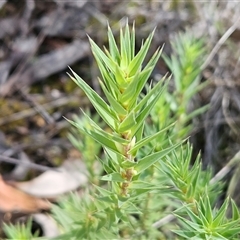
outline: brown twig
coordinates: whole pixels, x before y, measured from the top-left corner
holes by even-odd
[[[6,162],[12,164],[22,164],[27,166],[27,167],[41,171],[53,170],[54,169],[46,166],[44,166],[34,163],[32,163],[21,161],[15,158],[9,157],[2,155],[0,155],[0,163],[1,161]]]
[[[31,109],[27,109],[20,112],[15,113],[9,116],[4,117],[0,119],[0,125],[3,125],[10,122],[15,121],[28,117],[32,116],[37,113],[35,108],[29,108]],[[69,96],[67,97],[63,97],[52,101],[41,105],[41,108],[45,109],[45,111],[52,108],[62,106],[67,104],[70,102],[78,101],[79,98],[75,96],[71,97]],[[82,101],[85,105],[84,100]]]
[[[220,48],[224,43],[231,35],[237,28],[239,24],[240,18],[239,16],[236,21],[234,23],[223,35],[216,44],[209,55],[208,56],[204,63],[202,64],[201,69],[203,70],[207,67],[214,57]]]
[[[20,89],[20,91],[21,95],[25,98],[36,111],[37,112],[41,115],[46,122],[46,123],[50,124],[54,124],[55,122],[54,118],[52,117],[51,116],[44,108],[45,107],[43,107],[36,102],[29,94],[25,93],[23,89]]]

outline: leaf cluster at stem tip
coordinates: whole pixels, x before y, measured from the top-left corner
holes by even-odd
[[[137,181],[139,174],[154,164],[179,145],[177,144],[161,151],[155,152],[136,161],[136,157],[139,150],[163,132],[168,130],[171,126],[164,129],[159,133],[148,136],[143,138],[143,131],[146,119],[163,92],[165,91],[166,86],[163,79],[156,84],[151,86],[146,89],[146,94],[142,95],[142,91],[146,84],[162,52],[162,48],[158,48],[147,63],[144,62],[154,35],[155,29],[142,44],[139,51],[135,54],[135,30],[133,25],[131,31],[127,23],[125,28],[120,30],[119,49],[110,27],[108,25],[108,35],[109,49],[105,48],[103,50],[89,37],[91,48],[99,68],[101,75],[99,82],[105,97],[104,99],[97,93],[80,77],[71,69],[72,73],[71,79],[83,90],[96,110],[99,115],[110,128],[112,132],[106,132],[100,127],[89,117],[83,112],[92,128],[88,129],[78,123],[73,121],[68,120],[83,133],[88,135],[101,144],[105,150],[109,162],[102,162],[105,170],[107,174],[101,178],[101,180],[113,182],[117,184],[116,193],[127,197],[132,180]]]

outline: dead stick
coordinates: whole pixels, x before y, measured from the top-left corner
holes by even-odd
[[[6,162],[12,164],[22,164],[27,166],[27,167],[41,171],[53,170],[57,170],[49,167],[48,167],[36,164],[37,163],[32,163],[21,161],[17,159],[1,155],[0,156],[0,163],[1,161]]]

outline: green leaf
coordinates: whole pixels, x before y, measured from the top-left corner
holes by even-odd
[[[111,164],[107,164],[109,163],[96,156],[96,159],[102,164],[104,171],[108,174],[115,172],[116,172],[116,169],[112,166],[109,165]]]
[[[213,220],[212,211],[212,209],[210,201],[208,195],[207,195],[204,202],[202,199],[202,205],[203,203],[206,208],[205,212],[204,213],[205,216],[209,225],[211,225]]]
[[[193,237],[192,231],[180,230],[173,230],[175,229],[171,230],[178,235],[184,238],[185,239],[191,239],[192,235]],[[196,238],[198,235],[196,232],[197,235],[195,235]],[[197,238],[195,239],[197,240]]]
[[[147,189],[142,189],[138,188],[140,189],[132,189],[129,199],[129,200],[138,199],[139,199],[140,196],[142,201],[146,200],[143,198],[147,195],[145,194],[148,193],[152,191],[153,190],[146,188]],[[141,196],[142,195],[144,196]]]
[[[135,107],[136,104],[140,94],[142,90],[144,85],[142,85],[142,84],[144,80],[145,84],[148,79],[147,75],[151,75],[150,74],[152,70],[151,69],[147,69],[143,71],[139,73],[138,73],[134,76],[133,81],[129,84],[127,89],[124,92],[124,98],[120,98],[120,102],[128,108],[126,109],[131,109]],[[134,82],[136,84],[131,84]],[[132,85],[131,87],[129,86]]]
[[[110,26],[108,24],[108,38],[110,53],[114,60],[119,64],[120,62],[120,54],[117,46],[116,43],[115,39],[111,30]]]
[[[145,189],[160,190],[158,189],[164,190],[168,189],[169,191],[169,188],[167,187],[161,187],[154,184],[152,184],[148,182],[138,180],[136,181],[132,181],[129,186],[128,188],[131,189]]]
[[[137,142],[133,148],[128,151],[129,155],[130,154],[136,155],[135,154],[139,149],[145,145],[147,145],[147,144],[161,135],[166,131],[175,125],[175,123],[173,123],[171,124],[165,128],[154,134],[150,136],[146,137],[138,142]]]
[[[133,161],[125,160],[127,161],[123,161],[121,164],[121,165],[124,169],[128,168],[135,167],[137,163],[135,162],[131,162]]]
[[[172,55],[172,58],[171,59],[169,58],[165,55],[163,55],[163,58],[166,63],[170,69],[174,77],[174,81],[176,86],[176,90],[177,92],[181,92],[182,88],[182,85],[180,80],[181,78],[181,71],[180,66],[178,60],[176,56]]]
[[[93,185],[98,191],[102,196],[109,196],[113,193],[97,185],[93,184]]]
[[[87,134],[88,135],[101,144],[106,147],[111,149],[112,150],[116,152],[118,152],[118,150],[113,140],[109,139],[107,136],[106,132],[102,131],[97,131],[97,129],[91,130],[82,127],[82,126],[75,122],[68,119],[65,119],[74,126],[78,128],[83,134]],[[101,133],[104,132],[104,134]],[[123,140],[122,138],[121,140]]]
[[[184,94],[187,100],[188,99],[189,99],[198,92],[202,90],[206,87],[210,85],[210,82],[208,81],[206,81],[202,83],[198,83],[194,88],[190,88],[190,87],[186,89],[186,92],[185,90]]]
[[[125,155],[124,157],[121,153],[110,150],[112,149],[107,148],[103,149],[105,150],[105,153],[113,163],[115,168],[119,170],[118,173],[120,170],[120,163],[124,161],[125,157]]]
[[[116,65],[115,70],[115,77],[117,85],[120,85],[118,86],[124,89],[126,88],[127,84],[125,76],[124,76],[125,74],[120,66]]]
[[[81,88],[88,97],[91,102],[95,108],[98,113],[105,122],[113,129],[115,128],[116,121],[118,121],[116,112],[114,112],[102,98],[91,88],[84,82],[82,78],[81,78],[70,68],[74,76],[75,77],[73,77],[69,75],[72,80]]]
[[[155,30],[154,30],[145,41],[145,42],[138,53],[132,60],[129,65],[128,70],[128,75],[131,76],[135,75],[141,68],[141,66],[144,60],[150,46]]]
[[[96,236],[99,237],[97,238],[101,240],[106,239],[119,239],[119,237],[118,237],[116,233],[116,235],[109,231],[109,228],[107,229],[102,228],[100,233],[102,234],[100,236],[97,231]]]
[[[120,124],[118,128],[118,132],[121,133],[125,132],[129,130],[131,130],[131,128],[135,125],[136,125],[135,113],[133,111],[131,112],[130,112]]]
[[[128,216],[129,218],[128,214],[125,213],[125,211],[122,211],[121,208],[117,208],[116,211],[117,211],[116,214],[117,216],[122,222],[130,224],[128,223],[131,223],[129,221],[129,219]]]
[[[205,112],[210,108],[210,104],[208,104],[204,106],[199,108],[188,114],[187,118],[186,116],[185,122],[187,122],[192,119],[196,116],[197,116]]]
[[[129,26],[127,22],[125,29],[124,39],[125,41],[125,46],[127,57],[127,63],[129,64],[131,60],[131,39],[130,35]]]
[[[201,219],[197,214],[192,211],[191,206],[190,204],[190,206],[186,206],[186,208],[185,208],[187,213],[190,218],[192,222],[199,224],[200,224],[202,223]]]
[[[231,199],[232,214],[232,219],[235,220],[239,220],[240,219],[240,215],[238,207],[235,202]]]
[[[85,117],[89,122],[90,124],[93,128],[93,130],[89,129],[92,131],[96,131],[96,132],[101,134],[106,137],[113,140],[113,141],[118,143],[121,144],[126,145],[130,143],[130,140],[125,139],[121,137],[116,134],[113,134],[115,135],[109,133],[105,131],[101,128],[99,127],[97,123],[96,123],[82,110],[83,113]]]
[[[159,89],[155,96],[155,91],[162,86],[157,84],[144,98],[138,105],[134,110],[135,111],[139,106],[143,104],[144,101],[146,101],[146,99],[150,98],[148,103],[146,104],[145,108],[142,109],[140,113],[136,118],[136,120],[137,124],[131,129],[131,132],[132,136],[137,132],[138,128],[142,125],[146,118],[149,114],[150,112],[153,108],[156,103],[164,90],[164,88]]]
[[[104,93],[106,96],[108,100],[108,101],[116,113],[118,113],[118,115],[125,115],[123,116],[127,115],[127,112],[122,106],[112,95],[112,94],[109,93],[105,86],[103,82],[99,79],[100,84]]]
[[[116,204],[116,199],[114,194],[113,194],[109,196],[99,197],[98,196],[97,200],[108,203],[112,204]]]
[[[194,232],[198,233],[202,230],[200,229],[198,224],[188,220],[185,218],[175,213],[173,214],[182,222],[190,229],[196,231]]]
[[[195,168],[196,169],[195,174],[192,180],[192,185],[191,183],[193,191],[193,196],[196,196],[199,184],[201,173],[202,172],[201,169],[201,164],[197,163],[196,162],[198,161],[194,162],[198,165]],[[195,167],[191,167],[193,168]]]
[[[197,205],[198,215],[201,219],[201,225],[206,226],[204,227],[208,227],[209,225],[209,223],[205,215],[206,213],[205,207],[204,203],[202,199],[200,199],[200,204]]]
[[[138,84],[140,84],[141,80],[139,75],[144,73],[140,72],[133,76],[133,77],[129,84],[128,84],[120,97],[119,101],[129,109],[130,109],[130,103],[135,101],[136,102],[139,95],[136,95],[135,92],[136,92],[138,88]]]
[[[235,232],[237,228],[240,229],[239,222],[240,224],[240,222],[239,218],[238,220],[229,220],[225,218],[225,222],[226,222],[225,224],[221,224],[218,228],[218,230],[221,234],[226,236],[231,235],[237,233]],[[234,230],[233,231],[233,232],[230,231]]]
[[[131,37],[131,58],[129,59],[133,59],[135,55],[135,27],[133,22],[132,32]]]
[[[113,73],[115,73],[115,68],[117,64],[106,56],[106,55],[98,46],[92,39],[88,36],[92,50],[92,52],[96,59],[98,59],[103,62],[108,69]]]
[[[138,104],[134,109],[135,112],[137,112],[141,110],[142,110],[143,107],[146,106],[146,105],[151,98],[153,98],[161,92],[161,93],[165,91],[169,80],[171,79],[169,77],[165,84],[165,81],[164,83],[166,76],[166,74],[153,88],[149,90],[149,91],[144,97]]]
[[[124,38],[123,31],[124,30],[120,29],[120,50],[121,58],[120,67],[125,70],[127,67],[129,63],[128,62],[126,44],[126,39]]]
[[[135,134],[136,140],[136,142],[139,142],[142,138],[143,133],[145,124],[144,123],[143,121],[142,126],[141,124]]]
[[[227,211],[229,200],[229,198],[227,198],[224,202],[220,209],[218,211],[215,217],[214,218],[212,226],[216,227],[222,224],[223,221]]]
[[[111,173],[113,174],[109,174],[104,176],[99,179],[105,181],[122,182],[125,182],[126,180],[122,178],[121,174],[117,173]]]
[[[133,214],[137,214],[138,215],[142,214],[142,213],[139,208],[139,206],[137,206],[131,201],[131,197],[129,197],[126,205],[125,203],[122,207],[127,214],[126,215],[128,216]]]
[[[116,83],[115,77],[112,73],[108,71],[103,63],[98,59],[96,59],[97,64],[102,76],[104,83],[105,83],[108,90],[114,97],[118,99],[121,94],[118,87]]]
[[[140,72],[135,75],[133,79],[128,86],[122,95],[121,99],[119,100],[123,103],[128,101],[130,106],[134,102],[136,102],[136,100],[141,92],[146,83],[158,60],[161,54],[162,50],[163,49],[158,49],[154,54],[151,59],[146,66],[143,71]]]
[[[139,174],[154,164],[158,161],[162,160],[160,159],[162,158],[171,152],[182,144],[182,142],[181,142],[163,150],[145,157],[140,160],[139,161],[136,166],[135,169],[138,173]]]

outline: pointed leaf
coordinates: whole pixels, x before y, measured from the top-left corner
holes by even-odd
[[[185,208],[187,213],[190,218],[192,222],[199,224],[201,224],[201,219],[197,214],[193,212],[191,208],[188,207],[190,206],[186,206],[186,208]]]
[[[158,49],[154,54],[151,59],[148,63],[144,69],[144,70],[139,73],[137,73],[124,92],[120,101],[122,102],[126,102],[127,100],[136,101],[134,100],[138,97],[146,83],[158,60],[162,51],[162,49],[160,50]]]
[[[143,45],[138,53],[132,60],[129,65],[128,70],[128,75],[131,76],[135,75],[141,68],[141,66],[144,60],[150,46],[150,44],[152,40],[155,30],[154,30],[145,41]]]
[[[135,134],[136,140],[136,142],[139,142],[142,138],[143,133],[144,129],[144,125],[145,125],[143,121],[142,126],[141,124]]]
[[[138,129],[145,120],[147,116],[148,116],[150,112],[153,108],[161,95],[164,89],[162,88],[156,95],[150,96],[152,97],[147,104],[147,105],[141,112],[137,117],[136,120],[137,124],[131,129],[132,131],[131,130],[132,135],[134,135]],[[142,103],[141,101],[137,107]],[[149,96],[147,95],[145,98],[146,98]],[[153,90],[152,94],[154,92]],[[155,88],[154,90],[156,90]],[[143,100],[144,102],[144,99]]]
[[[83,134],[87,134],[88,135],[101,144],[105,147],[109,148],[114,151],[117,152],[118,152],[118,150],[113,140],[110,140],[106,135],[102,135],[99,131],[98,133],[93,131],[93,130],[86,129],[82,127],[82,126],[75,122],[68,119],[65,119],[74,126],[78,128]]]
[[[238,207],[235,202],[231,199],[232,213],[232,219],[235,220],[239,220],[240,219],[240,215]]]
[[[111,30],[110,26],[108,24],[108,37],[109,47],[111,55],[115,60],[118,63],[120,63],[120,54],[117,46],[116,43],[115,39]]]
[[[102,196],[109,196],[113,193],[109,191],[104,188],[100,187],[97,185],[93,184],[93,185],[98,191]]]
[[[199,108],[188,114],[188,116],[186,118],[185,122],[187,122],[197,116],[205,112],[210,108],[210,104],[208,104],[204,106]]]
[[[154,95],[156,95],[160,92],[164,92],[166,88],[166,86],[167,86],[170,79],[170,78],[165,82],[164,83],[166,76],[166,74],[153,88],[149,90],[149,91],[144,97],[138,104],[134,109],[135,112],[137,112],[141,110],[142,110],[143,107],[146,106],[146,105],[149,100],[149,99],[154,98]]]
[[[154,139],[155,139],[165,132],[166,131],[175,125],[175,123],[173,123],[171,124],[165,128],[154,134],[143,139],[136,143],[134,147],[127,152],[131,154],[133,153],[133,154],[139,149],[145,145],[146,145],[151,141]]]
[[[113,163],[115,168],[118,168],[118,173],[120,170],[120,163],[122,163],[124,161],[125,157],[125,156],[118,152],[112,151],[111,149],[105,148],[104,151],[105,149],[105,153]]]
[[[131,189],[149,189],[156,190],[163,189],[165,190],[170,188],[166,187],[163,187],[157,186],[148,182],[138,180],[136,181],[132,181],[129,186],[128,188]]]
[[[163,58],[166,64],[167,64],[171,71],[174,77],[174,81],[176,86],[176,90],[179,92],[181,92],[182,88],[180,79],[181,75],[180,65],[178,60],[176,56],[173,55],[172,58],[169,58],[165,55],[163,55]]]
[[[131,39],[130,35],[129,26],[127,22],[125,29],[124,39],[125,41],[125,46],[127,57],[127,63],[129,64],[131,60]]]
[[[70,69],[72,72],[74,76],[75,77],[70,76],[70,77],[84,92],[86,94],[98,113],[101,117],[110,127],[114,129],[115,125],[115,121],[118,120],[117,117],[117,115],[101,97],[87,84],[83,81],[83,79],[78,76],[72,69]]]
[[[131,36],[131,59],[130,57],[131,61],[134,57],[135,55],[135,27],[133,22],[133,24]]]
[[[109,139],[111,139],[116,142],[120,144],[122,144],[126,145],[130,143],[130,140],[125,139],[121,137],[116,134],[113,134],[109,133],[103,129],[99,127],[97,123],[95,123],[82,109],[82,112],[87,120],[88,120],[90,125],[93,127],[92,131],[95,131],[100,134],[108,138]]]
[[[227,198],[224,202],[220,209],[218,211],[213,221],[213,224],[211,224],[215,227],[220,226],[223,221],[227,211],[229,200],[229,198]]]
[[[118,128],[118,132],[121,133],[125,132],[129,130],[135,125],[136,125],[135,113],[134,112],[130,112],[126,117],[120,124]]]
[[[125,75],[120,66],[116,65],[115,68],[115,77],[117,85],[118,85],[122,88],[126,88],[127,84],[126,80],[124,75]]]
[[[212,213],[212,209],[210,201],[208,196],[207,195],[205,201],[203,201],[203,203],[205,206],[206,207],[205,216],[209,225],[213,224],[212,223],[213,218]]]
[[[99,79],[100,84],[104,93],[106,96],[108,100],[108,101],[114,110],[116,112],[120,115],[127,115],[127,111],[124,109],[120,103],[116,101],[116,99],[112,96],[113,95],[109,93],[105,86],[103,82]]]
[[[135,162],[131,162],[133,161],[125,160],[127,161],[123,161],[121,164],[121,165],[124,169],[128,168],[135,167],[137,163]]]
[[[109,165],[111,164],[107,164],[106,161],[105,161],[100,158],[96,156],[96,159],[102,164],[104,171],[108,174],[112,174],[110,173],[116,172],[116,168],[115,170],[112,166]]]
[[[115,73],[115,70],[116,62],[114,62],[107,57],[105,53],[101,50],[95,42],[88,36],[92,50],[92,52],[96,59],[98,59],[103,62],[108,69],[113,73]]]
[[[104,176],[99,179],[105,181],[122,182],[124,182],[127,180],[123,179],[124,178],[120,175],[122,174],[116,173],[111,173],[113,174],[109,174]]]
[[[108,90],[112,95],[118,99],[118,98],[121,94],[117,86],[114,75],[106,69],[105,65],[98,59],[96,59],[97,64],[102,76],[104,83],[105,83]]]
[[[138,174],[145,170],[154,164],[158,161],[162,160],[160,159],[162,158],[171,152],[182,144],[181,142],[170,147],[158,152],[152,154],[143,158],[138,162],[136,168],[135,166],[135,170],[139,173]]]

